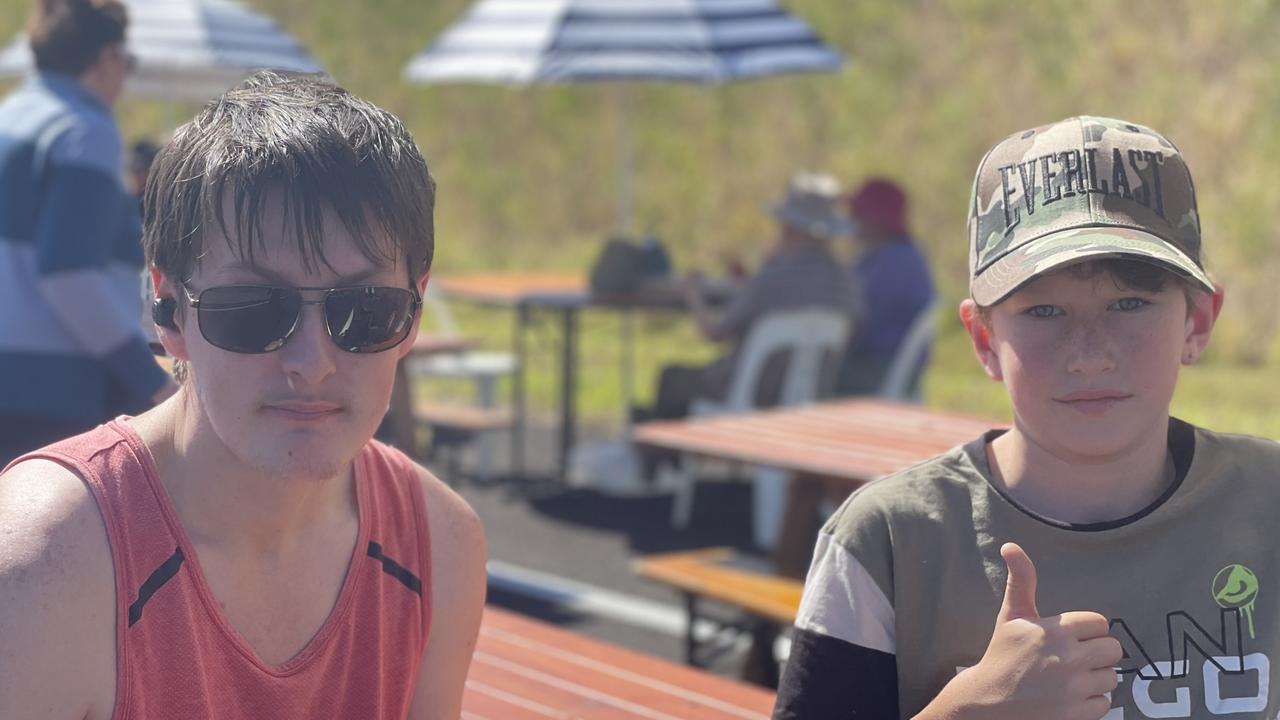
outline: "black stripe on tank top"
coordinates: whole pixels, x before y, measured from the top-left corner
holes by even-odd
[[[176,575],[184,560],[184,556],[180,547],[175,549],[174,554],[158,567],[151,574],[139,589],[137,599],[129,606],[128,626],[132,627],[141,617],[144,606],[154,594],[165,584]]]
[[[422,588],[420,579],[407,569],[383,554],[381,544],[371,541],[368,548],[368,556],[380,561],[384,572],[396,579],[418,595],[422,596]]]

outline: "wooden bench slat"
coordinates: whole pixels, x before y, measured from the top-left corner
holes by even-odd
[[[803,592],[803,583],[791,578],[776,576],[770,572],[742,569],[726,564],[734,559],[735,554],[730,548],[712,548],[702,550],[661,554],[637,560],[632,566],[639,575],[695,595],[716,600],[785,625],[793,625]]]
[[[513,692],[507,683],[507,677],[490,677],[473,662],[467,681],[463,701],[462,720],[543,720],[547,718],[564,718],[567,714],[562,710],[540,703],[524,696],[531,693]]]
[[[543,657],[503,658],[478,650],[473,657],[468,683],[474,685],[478,683],[487,689],[486,694],[534,717],[541,717],[550,707],[560,712],[559,717],[588,718],[593,708],[608,708],[615,717],[629,719],[642,717],[642,705],[636,707],[641,713],[629,711],[633,704],[614,696],[611,688],[585,684],[578,679],[545,673]]]
[[[488,607],[468,682],[501,688],[532,707],[553,707],[565,713],[563,717],[588,718],[671,717],[704,720],[767,720],[773,704],[773,694],[761,688],[742,684],[604,643]],[[483,690],[480,686],[467,693]]]

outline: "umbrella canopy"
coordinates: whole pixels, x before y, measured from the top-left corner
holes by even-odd
[[[600,80],[655,80],[717,84],[737,79],[787,73],[836,70],[842,63],[841,55],[820,41],[809,25],[783,10],[772,0],[479,0],[462,20],[449,28],[432,46],[411,60],[404,72],[407,79],[417,82],[490,82],[522,85]]]
[[[138,66],[127,82],[126,91],[132,94],[160,99],[201,101],[218,95],[257,69],[268,68],[301,72],[323,72],[323,68],[310,57],[297,42],[269,18],[233,0],[124,0],[129,16],[127,47],[138,58]],[[0,74],[19,75],[29,72],[33,65],[31,52],[25,37],[20,37],[0,53]]]
[[[648,80],[718,84],[740,79],[791,73],[838,70],[843,61],[839,53],[823,43],[806,23],[784,11],[772,0],[478,0],[464,18],[446,30],[436,42],[410,61],[403,72],[408,81],[423,83],[473,82],[523,85],[615,80],[621,81]],[[625,126],[630,109],[621,109],[618,228],[624,234],[631,230],[631,153],[629,132]]]

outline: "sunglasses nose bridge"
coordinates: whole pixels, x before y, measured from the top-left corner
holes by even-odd
[[[276,348],[287,372],[309,384],[316,384],[336,370],[336,360],[334,356],[339,350],[333,341],[323,306],[323,300],[304,300],[299,304],[292,328]],[[307,309],[306,305],[321,305],[319,309],[314,311]]]

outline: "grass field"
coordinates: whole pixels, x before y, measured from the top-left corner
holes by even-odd
[[[1210,357],[1204,362],[1183,370],[1172,410],[1177,417],[1221,431],[1245,433],[1280,439],[1280,413],[1276,412],[1277,394],[1275,374],[1270,368],[1226,363]],[[940,323],[940,331],[924,383],[924,399],[931,406],[1007,421],[1011,412],[1003,386],[987,378],[975,358],[958,319],[949,311]],[[604,310],[585,313],[581,323],[579,406],[586,422],[602,425],[616,424],[623,412],[622,321],[618,314]],[[689,319],[671,313],[655,315],[638,314],[634,318],[634,390],[637,401],[650,402],[659,368],[667,362],[700,362],[715,358],[716,347],[700,340]],[[558,403],[560,331],[554,315],[536,319],[529,337],[530,358],[528,388],[535,409],[550,413]],[[465,333],[481,338],[486,347],[502,350],[511,346],[513,315],[502,310],[454,307]],[[464,385],[431,382],[427,391],[458,398],[468,390]]]

